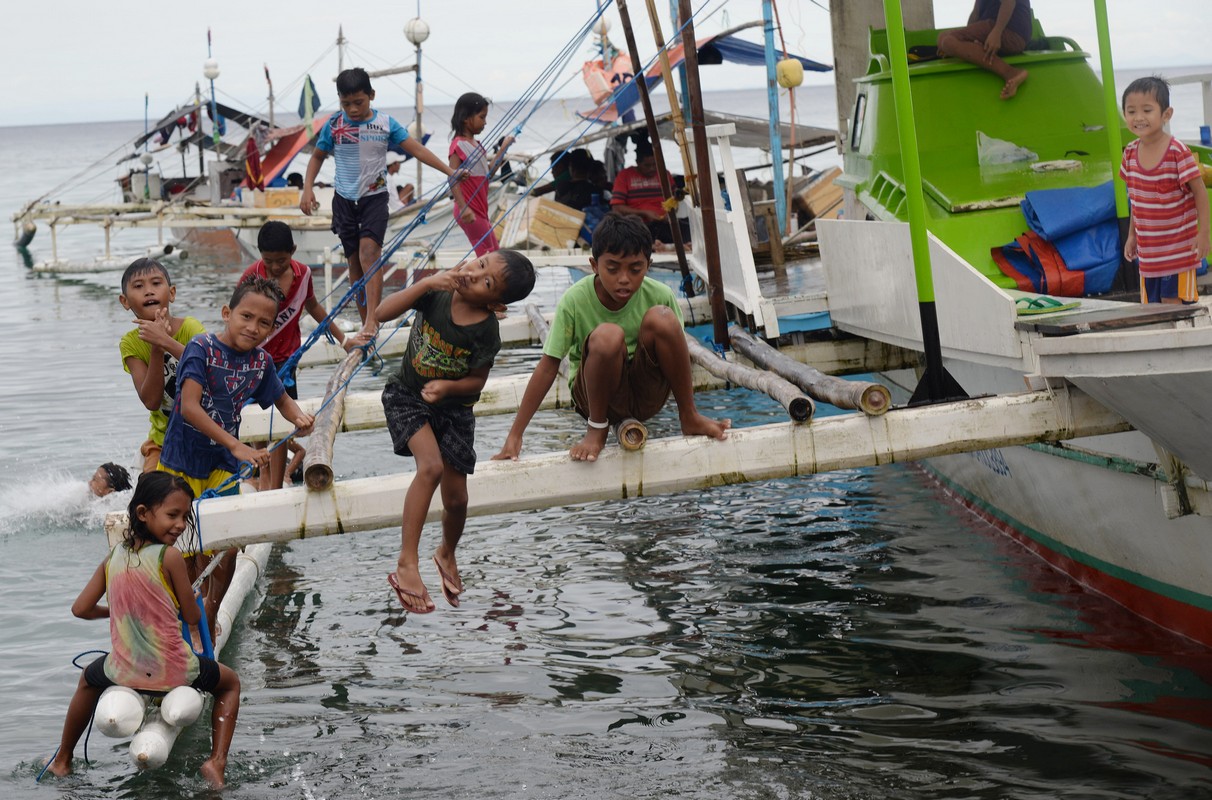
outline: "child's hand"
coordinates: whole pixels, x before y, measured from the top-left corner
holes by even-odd
[[[1125,244],[1124,253],[1125,260],[1131,262],[1136,260],[1138,256],[1136,238],[1134,234],[1130,232],[1127,237]]]
[[[231,453],[235,457],[237,461],[250,463],[255,467],[262,468],[268,466],[270,458],[270,452],[266,449],[257,449],[243,443],[240,443],[231,449]]]
[[[467,224],[473,223],[475,219],[475,215],[468,205],[461,210],[459,219],[462,223]]]
[[[315,199],[312,189],[305,189],[302,194],[299,205],[300,210],[306,215],[310,216],[319,208],[319,204]]]
[[[516,438],[512,436],[508,436],[501,449],[496,455],[492,456],[491,460],[518,460],[520,451],[521,441],[520,437]]]
[[[462,264],[448,270],[439,271],[425,279],[428,286],[432,291],[440,291],[453,292],[459,287],[459,278],[464,265]]]
[[[369,331],[361,331],[353,336],[346,336],[341,344],[346,353],[351,352],[353,349],[365,346],[371,342],[373,337]]]
[[[168,308],[162,308],[157,311],[154,319],[150,320],[135,319],[136,323],[139,327],[138,337],[149,344],[163,349],[173,341],[171,330],[171,316]]]
[[[462,182],[469,177],[468,171],[464,168],[461,167],[452,171],[448,179],[448,183],[452,186]]]
[[[1201,260],[1207,257],[1210,251],[1209,238],[1206,234],[1197,234],[1195,245],[1195,250],[1197,257]]]
[[[298,428],[297,435],[306,436],[310,434],[315,421],[314,416],[306,413],[301,412],[298,416],[293,419],[292,423]]]
[[[423,400],[431,405],[439,402],[447,396],[451,382],[450,380],[430,380],[425,384],[420,393]]]

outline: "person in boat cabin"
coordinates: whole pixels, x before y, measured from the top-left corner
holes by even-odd
[[[185,480],[159,471],[142,474],[128,506],[129,526],[122,539],[100,564],[72,606],[73,615],[84,620],[110,619],[111,652],[93,661],[83,671],[67,711],[59,747],[47,770],[60,777],[71,773],[75,746],[89,723],[103,690],[115,684],[142,691],[163,692],[185,685],[214,695],[211,756],[198,769],[213,788],[223,787],[228,753],[239,711],[240,679],[236,671],[207,657],[196,655],[182,637],[180,619],[195,626],[200,620],[200,613],[181,552],[173,546],[184,533],[194,531],[193,493]],[[108,598],[109,606],[100,604],[103,597]]]
[[[488,207],[488,187],[492,176],[504,158],[504,154],[513,141],[512,135],[505,137],[495,157],[491,158],[476,137],[486,129],[489,100],[478,93],[468,92],[460,96],[456,102],[451,120],[452,131],[455,135],[450,144],[448,155],[450,168],[466,170],[467,177],[454,188],[458,224],[472,245],[476,255],[481,256],[499,249]]]
[[[314,195],[314,185],[323,161],[332,153],[336,163],[331,229],[340,239],[349,267],[350,285],[356,284],[379,259],[387,226],[388,206],[386,155],[389,149],[401,150],[451,178],[455,172],[419,141],[409,137],[405,128],[393,117],[370,107],[375,95],[368,75],[363,68],[351,68],[341,72],[335,81],[341,108],[322,128],[306,170],[299,208],[309,216],[319,207]],[[364,331],[374,336],[379,328],[373,314],[382,296],[382,272],[376,270],[365,283],[365,304],[358,305]]]
[[[399,153],[389,151],[386,156],[386,170],[388,174],[389,189],[388,194],[388,209],[389,215],[398,212],[413,203],[415,188],[412,183],[406,183],[399,176],[404,159]]]
[[[714,420],[700,414],[695,404],[690,359],[683,331],[683,319],[672,289],[647,276],[653,247],[652,235],[640,217],[612,211],[593,229],[591,267],[593,272],[570,287],[560,299],[540,359],[528,383],[504,445],[494,459],[517,459],[526,427],[558,375],[562,358],[569,356],[569,383],[575,409],[586,421],[586,433],[569,453],[574,461],[595,461],[606,443],[608,427],[630,417],[643,421],[658,413],[672,392],[677,405],[682,434],[725,439],[731,420]]]
[[[316,298],[310,267],[293,259],[296,248],[291,229],[285,222],[272,220],[265,223],[258,232],[257,246],[261,257],[244,271],[238,283],[243,283],[253,277],[266,279],[275,283],[284,296],[273,322],[273,328],[262,346],[271,359],[270,369],[276,371],[301,347],[300,321],[304,311],[321,324],[329,314]],[[264,490],[282,488],[287,465],[287,447],[278,447],[272,451],[268,470],[263,472],[259,489]],[[367,344],[371,338],[365,332],[347,338],[334,321],[328,324],[328,331],[346,351]],[[293,366],[284,383],[286,393],[294,400],[298,400],[297,366]]]
[[[1130,206],[1129,230],[1123,254],[1129,261],[1139,258],[1142,303],[1193,303],[1198,299],[1196,272],[1210,249],[1209,199],[1197,161],[1187,146],[1168,132],[1165,127],[1172,115],[1168,83],[1158,76],[1136,79],[1124,90],[1122,108],[1126,125],[1138,138],[1125,147],[1119,175],[1126,183]]]
[[[636,142],[636,165],[620,171],[614,180],[610,202],[612,210],[639,216],[649,228],[655,241],[666,244],[674,242],[664,205],[664,197],[653,148],[648,139]],[[683,242],[689,241],[689,226],[679,221]],[[667,172],[670,188],[675,186],[673,175]]]
[[[131,488],[130,476],[126,468],[112,462],[107,462],[99,466],[88,482],[89,491],[96,497],[104,497],[116,491],[125,491]]]
[[[1008,64],[1002,57],[1022,53],[1031,39],[1033,27],[1033,18],[1029,0],[976,0],[966,27],[944,30],[939,34],[937,45],[940,56],[958,58],[981,67],[999,76],[1004,82],[1000,94],[1002,99],[1012,98],[1028,76],[1028,70]]]
[[[176,398],[178,362],[186,345],[195,336],[205,332],[203,325],[193,317],[180,317],[172,315],[171,304],[175,301],[176,289],[166,268],[152,258],[138,258],[122,274],[119,301],[123,308],[134,314],[136,327],[124,334],[119,343],[120,355],[124,369],[130,376],[139,399],[149,411],[150,428],[147,439],[139,448],[143,459],[142,472],[148,472],[157,469],[170,414]]]
[[[435,607],[420,576],[418,551],[422,529],[434,492],[440,488],[442,501],[442,541],[433,556],[446,602],[457,608],[463,587],[455,554],[465,524],[467,508],[467,476],[474,471],[476,459],[474,447],[475,420],[473,410],[501,344],[496,311],[529,295],[536,279],[533,264],[522,254],[506,248],[431,275],[384,299],[376,311],[378,320],[392,320],[415,308],[407,349],[397,372],[388,379],[381,398],[395,454],[414,457],[417,467],[403,504],[401,549],[395,571],[387,577],[401,604],[412,613],[430,613]]]
[[[570,181],[568,153],[554,152],[549,156],[551,180],[544,184],[536,187],[531,191],[531,195],[536,197],[558,191],[562,185]]]

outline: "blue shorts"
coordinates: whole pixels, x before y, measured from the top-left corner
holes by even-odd
[[[192,688],[212,694],[220,679],[220,670],[217,662],[212,659],[202,656],[198,656],[199,670],[197,678],[190,684]],[[89,686],[100,689],[104,689],[116,684],[105,675],[104,666],[107,656],[102,656],[91,663],[84,669],[84,679]],[[157,692],[140,690],[148,694],[161,695],[167,693],[163,691]]]
[[[335,193],[332,205],[332,230],[340,239],[346,257],[358,252],[360,238],[370,238],[382,247],[386,231],[388,215],[388,196],[386,191],[360,198],[357,202],[351,201]],[[366,269],[373,265],[362,265]]]
[[[1178,300],[1185,304],[1190,304],[1198,301],[1198,291],[1196,283],[1196,270],[1189,270],[1184,272],[1160,277],[1149,277],[1141,276],[1141,303],[1159,303],[1167,301]]]

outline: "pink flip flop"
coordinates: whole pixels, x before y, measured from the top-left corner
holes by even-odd
[[[396,593],[401,604],[408,612],[419,614],[426,614],[434,612],[434,608],[428,608],[424,607],[426,595],[405,589],[399,586],[395,573],[388,573],[387,581]],[[409,605],[407,598],[414,598],[423,608],[414,608]]]
[[[442,567],[435,555],[433,561],[440,575],[442,594],[450,606],[457,608],[460,604],[459,595],[464,591],[463,587],[456,582]]]

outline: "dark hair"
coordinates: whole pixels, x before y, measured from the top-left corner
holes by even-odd
[[[503,272],[505,283],[499,302],[506,304],[512,303],[527,297],[532,291],[535,281],[535,270],[531,261],[521,253],[515,250],[507,249],[500,249],[495,252],[505,261]]]
[[[1135,93],[1151,96],[1157,101],[1163,112],[1170,107],[1170,85],[1164,78],[1155,75],[1136,79],[1131,82],[1123,93],[1121,104],[1121,111],[1125,108],[1128,95]]]
[[[637,141],[635,146],[637,163],[642,159],[654,155],[653,145],[646,139],[639,141]]]
[[[258,250],[262,252],[293,252],[295,248],[291,229],[286,223],[279,220],[270,220],[263,224],[258,233],[257,244]]]
[[[304,187],[304,182],[303,175],[298,172],[291,172],[285,178],[287,186],[303,189]]]
[[[614,212],[605,215],[592,232],[592,254],[595,259],[606,253],[622,256],[630,256],[640,254],[650,259],[653,248],[653,236],[645,222],[637,215]]]
[[[457,99],[451,119],[452,129],[456,136],[463,135],[463,127],[467,120],[487,108],[491,101],[487,98],[475,92],[469,92],[463,94]]]
[[[269,279],[256,276],[250,276],[239,283],[234,291],[228,304],[228,309],[235,309],[244,298],[251,294],[258,294],[274,300],[276,304],[281,304],[285,298],[277,283]]]
[[[121,292],[125,294],[129,282],[135,278],[153,272],[160,272],[171,286],[173,281],[166,268],[159,262],[151,258],[145,257],[134,260],[125,270],[121,279]]]
[[[100,469],[105,473],[109,487],[115,491],[124,491],[130,489],[131,485],[129,473],[123,466],[111,462],[107,462],[100,465]]]
[[[341,71],[336,79],[336,89],[340,97],[347,97],[360,91],[370,95],[373,91],[368,73],[363,68],[355,67]]]
[[[195,497],[193,490],[185,479],[177,475],[161,471],[144,472],[140,477],[128,505],[128,527],[122,538],[128,548],[134,549],[136,544],[155,541],[145,522],[139,519],[137,511],[140,506],[150,509],[158,507],[173,493],[179,491],[184,492],[192,501]],[[196,534],[196,528],[192,506],[186,520],[187,531]]]

